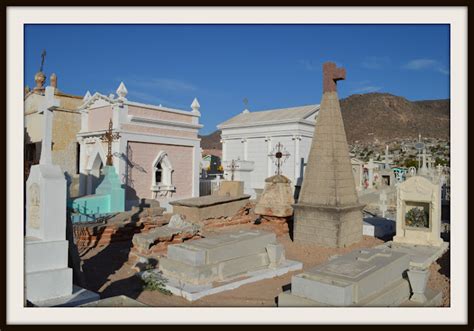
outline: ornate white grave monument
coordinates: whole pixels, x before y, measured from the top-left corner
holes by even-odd
[[[441,189],[440,182],[434,182],[422,176],[413,176],[408,179],[397,187],[397,206],[396,235],[391,242],[386,243],[386,246],[390,247],[394,250],[406,253],[410,255],[410,266],[407,273],[413,293],[410,299],[413,303],[431,305],[439,299],[441,293],[434,293],[425,289],[429,275],[429,266],[446,252],[448,248],[448,243],[444,242],[440,237],[441,227]]]
[[[393,240],[396,243],[400,243],[440,247],[444,241],[440,238],[441,218],[441,188],[439,183],[434,183],[422,176],[414,176],[399,185],[397,189],[397,233]]]
[[[58,165],[52,164],[51,158],[52,124],[52,111],[59,106],[59,101],[54,98],[54,87],[47,86],[45,93],[45,100],[39,112],[44,114],[44,130],[40,163],[31,167],[31,171],[26,184],[26,227],[25,250],[25,268],[26,298],[35,305],[45,306],[76,302],[78,304],[97,299],[98,295],[76,287],[73,295],[72,269],[68,267],[68,242],[66,238],[66,180],[62,170]],[[60,301],[54,301],[60,297]]]

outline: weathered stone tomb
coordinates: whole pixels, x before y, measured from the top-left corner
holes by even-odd
[[[176,295],[180,295],[189,300],[195,300],[207,295],[236,288],[244,284],[281,275],[293,270],[298,270],[302,268],[302,264],[296,261],[286,260],[283,246],[277,242],[276,237],[274,233],[255,230],[249,231],[241,230],[227,233],[216,236],[168,246],[167,258],[160,258],[158,264],[159,270],[166,283],[166,288]]]

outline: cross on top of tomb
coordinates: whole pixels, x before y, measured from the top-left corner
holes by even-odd
[[[273,152],[267,155],[272,158],[273,161],[277,167],[276,173],[277,175],[281,175],[281,167],[285,161],[289,158],[290,155],[279,141],[275,146],[272,151]]]
[[[390,162],[392,162],[392,154],[389,154],[389,147],[387,144],[386,146],[384,158],[384,163],[385,169],[391,168],[390,167]]]
[[[234,181],[234,174],[235,170],[239,168],[239,165],[234,161],[236,160],[232,159],[228,169],[231,171],[231,181]]]
[[[444,167],[440,164],[438,164],[436,168],[437,168],[438,174],[442,174],[444,169]]]
[[[374,162],[373,163],[373,158],[370,158],[368,164],[366,166],[367,169],[372,170],[376,168],[376,166]]]
[[[337,68],[336,64],[332,62],[327,62],[323,64],[323,93],[330,92],[337,92],[337,80],[344,80],[346,77],[346,70],[343,68]]]
[[[109,124],[109,129],[100,137],[102,141],[106,142],[108,145],[108,151],[106,159],[106,164],[107,166],[111,166],[113,165],[113,161],[112,156],[113,158],[112,151],[112,142],[117,140],[121,137],[119,133],[114,133],[112,132],[113,124],[112,119],[110,119]]]
[[[418,168],[423,168],[423,169],[427,168],[427,157],[431,157],[431,154],[427,154],[426,151],[426,147],[423,147],[423,153],[422,153],[418,155],[419,161],[421,158],[421,166]]]
[[[40,67],[39,72],[42,72],[43,71],[44,61],[46,56],[46,52],[44,49],[41,55],[41,59],[42,58]]]

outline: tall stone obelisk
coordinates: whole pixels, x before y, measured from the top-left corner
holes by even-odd
[[[359,203],[354,181],[344,126],[337,91],[336,81],[345,79],[345,69],[336,67],[336,63],[326,62],[323,66],[323,94],[304,177],[298,202],[294,206],[294,242],[311,243],[323,246],[334,247],[345,247],[362,240],[362,209],[364,205]]]

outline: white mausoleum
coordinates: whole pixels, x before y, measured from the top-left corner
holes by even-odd
[[[265,178],[275,175],[277,168],[272,158],[267,155],[274,153],[275,144],[281,143],[285,149],[290,155],[282,165],[281,173],[290,179],[293,186],[301,183],[303,173],[311,145],[314,130],[315,120],[319,111],[319,104],[298,107],[251,112],[247,110],[217,126],[221,130],[222,158],[225,172],[224,176],[227,180],[231,178],[230,164],[234,159],[236,166],[234,180],[243,180],[245,184],[245,193],[255,197],[257,192],[264,189]]]
[[[195,98],[189,111],[133,102],[126,98],[128,91],[122,82],[115,93],[108,96],[98,93],[91,96],[88,91],[79,109],[81,116],[81,129],[76,138],[80,144],[80,195],[93,194],[101,179],[101,170],[106,164],[107,146],[100,138],[109,127],[109,119],[113,120],[113,132],[120,133],[120,138],[112,144],[113,164],[126,189],[126,205],[127,209],[136,204],[143,198],[159,200],[162,207],[168,207],[168,202],[173,200],[199,196],[199,165],[201,160],[200,143],[197,132],[202,126],[199,122],[200,115],[198,102]]]

